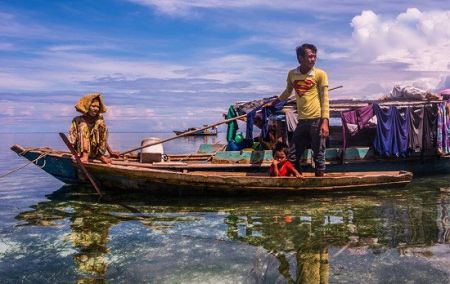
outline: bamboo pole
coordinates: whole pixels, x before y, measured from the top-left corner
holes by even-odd
[[[247,116],[247,113],[243,115],[237,116],[233,118],[227,119],[201,128],[186,132],[183,133],[160,141],[146,145],[135,148],[121,153],[121,155],[124,155],[132,152],[135,151],[152,146],[163,143],[182,137],[187,136],[194,133],[198,131],[200,131],[216,126],[227,123],[243,118]]]
[[[97,185],[94,180],[85,167],[81,161],[78,155],[78,154],[71,144],[67,137],[64,133],[59,133],[60,136],[70,151],[73,156],[75,157],[76,163],[79,167],[85,176],[90,182],[96,191],[99,196],[102,197],[103,195],[100,189]]]
[[[182,133],[173,137],[168,138],[157,142],[142,146],[131,149],[124,152],[120,153],[120,155],[123,155],[139,150],[149,147],[167,142],[178,138],[190,135],[196,132],[208,129],[216,126],[234,121],[243,118],[247,116],[247,114],[242,115],[232,118],[228,119],[209,125],[202,127],[202,128]],[[329,91],[330,91],[344,87],[342,85],[329,89]],[[274,102],[277,98],[278,100],[278,97],[271,101]]]

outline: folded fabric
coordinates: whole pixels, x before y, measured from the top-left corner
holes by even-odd
[[[289,132],[293,132],[297,126],[298,121],[298,117],[297,113],[292,110],[286,110],[285,113],[287,127],[287,131]]]

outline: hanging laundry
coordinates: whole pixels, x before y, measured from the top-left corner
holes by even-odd
[[[261,132],[261,136],[263,140],[267,139],[269,131],[269,118],[272,113],[272,111],[268,108],[262,108],[261,112],[262,114],[262,119]]]
[[[438,114],[438,109],[436,105],[433,105],[429,106],[425,106],[424,109],[423,133],[423,150],[427,150],[432,149],[436,147],[437,122]]]
[[[238,124],[236,120],[235,120],[228,123],[227,124],[227,142],[234,140],[237,131],[239,127],[238,128]],[[226,119],[230,119],[236,117],[237,115],[235,110],[233,106],[231,105],[228,110],[228,112],[226,115]]]
[[[246,140],[252,140],[253,138],[253,128],[256,115],[256,112],[261,108],[256,108],[248,113],[247,113],[246,132]]]
[[[298,117],[297,113],[293,110],[290,109],[285,111],[285,115],[287,127],[287,131],[290,132],[294,132],[298,122]]]
[[[439,103],[438,108],[437,131],[437,140],[436,145],[438,153],[441,155],[450,154],[450,115],[446,106],[450,101],[448,102]]]
[[[387,157],[393,156],[400,157],[404,157],[407,155],[408,143],[408,113],[407,111],[404,118],[395,106],[392,106],[388,109],[384,110],[377,104],[373,104],[373,111],[377,118],[377,129],[376,136],[373,142],[374,149],[379,155]]]
[[[414,108],[410,107],[406,110],[408,111],[409,125],[409,137],[408,148],[414,152],[418,152],[422,151],[423,147],[423,131],[424,111],[424,107]]]
[[[283,108],[286,101],[281,101],[269,108],[263,106],[270,101],[265,101],[262,105],[254,109],[247,113],[246,136],[246,140],[253,140],[253,125],[255,124],[255,120],[257,111],[261,110],[261,115],[260,122],[256,125],[261,128],[261,137],[266,140],[269,132],[269,124],[268,126],[270,116]]]
[[[367,105],[369,106],[362,107],[355,110],[341,112],[342,128],[342,137],[343,149],[346,149],[347,145],[347,136],[348,134],[352,136],[356,135],[360,130],[364,128],[369,126],[369,122],[374,116],[372,105]]]

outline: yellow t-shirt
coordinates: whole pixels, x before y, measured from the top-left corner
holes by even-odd
[[[326,72],[318,68],[314,67],[306,74],[302,74],[299,69],[299,67],[289,71],[287,79],[287,87],[279,97],[280,100],[285,100],[290,96],[293,90],[295,90],[298,116],[299,119],[329,118],[328,80]]]

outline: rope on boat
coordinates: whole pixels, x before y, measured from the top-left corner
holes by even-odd
[[[24,165],[21,166],[8,172],[4,174],[0,175],[0,178],[3,178],[24,168],[30,164],[33,163],[37,164],[36,165],[37,166],[41,168],[45,167],[46,163],[45,159],[44,162],[42,166],[40,166],[36,163],[39,162],[37,161],[45,157],[49,153],[42,153],[44,154],[40,154],[36,159],[30,161]],[[21,155],[25,154],[27,152],[31,150],[29,150],[21,153]]]

